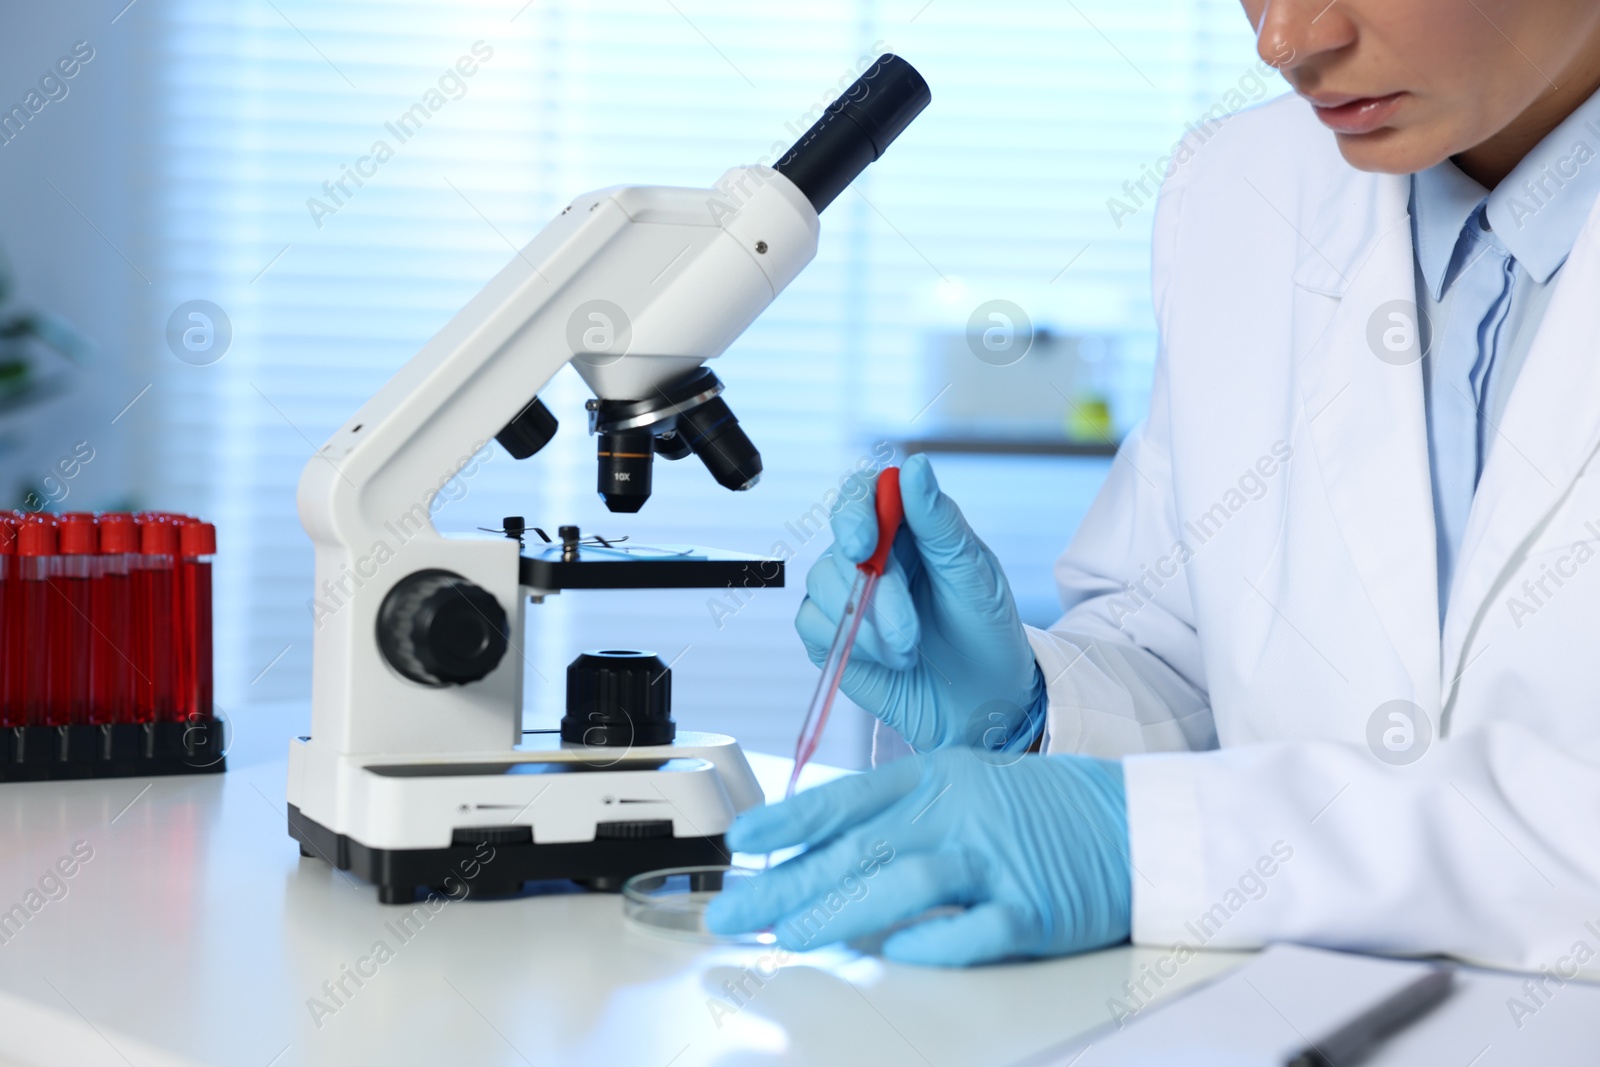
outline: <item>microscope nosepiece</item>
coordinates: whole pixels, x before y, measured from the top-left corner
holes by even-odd
[[[637,513],[651,495],[653,458],[656,453],[673,460],[696,454],[719,485],[736,492],[756,485],[762,472],[762,458],[721,395],[722,384],[710,370],[702,366],[678,381],[659,388],[655,397],[635,401],[591,400],[591,428],[598,436],[598,491],[610,512]]]

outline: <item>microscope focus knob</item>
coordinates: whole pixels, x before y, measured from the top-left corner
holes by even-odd
[[[441,570],[423,570],[407,576],[388,593],[379,610],[377,624],[378,643],[386,661],[404,676],[426,686],[464,685],[484,678],[497,667],[508,647],[508,625],[506,613],[492,593],[457,574]]]

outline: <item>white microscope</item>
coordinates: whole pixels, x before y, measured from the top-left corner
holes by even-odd
[[[567,878],[604,890],[643,870],[729,862],[721,838],[737,812],[762,803],[762,793],[734,738],[676,730],[670,715],[670,672],[655,656],[626,649],[584,653],[568,669],[567,714],[558,731],[524,733],[521,723],[526,604],[568,589],[782,586],[781,561],[691,548],[623,549],[561,527],[561,541],[524,552],[522,520],[505,520],[505,536],[442,537],[428,519],[432,491],[491,435],[519,461],[533,455],[554,436],[558,422],[537,395],[569,361],[597,397],[587,403],[590,431],[598,437],[599,492],[612,511],[637,512],[650,495],[652,459],[698,456],[721,485],[740,491],[756,484],[762,463],[704,363],[725,351],[816,254],[820,213],[931,101],[927,84],[905,60],[885,53],[774,166],[735,167],[711,189],[615,186],[575,198],[333,436],[305,468],[298,489],[298,514],[315,545],[317,589],[341,589],[338,609],[319,617],[314,640],[312,735],[291,740],[287,790],[289,831],[302,850],[375,883],[382,903],[407,903],[472,866],[476,893],[515,893],[525,881]]]

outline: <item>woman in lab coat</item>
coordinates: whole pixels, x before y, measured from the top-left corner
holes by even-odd
[[[1600,962],[1600,697],[1600,222],[1600,6],[1589,0],[1244,0],[1263,55],[1296,92],[1191,135],[1173,159],[1154,223],[1154,297],[1162,343],[1149,418],[1123,445],[1105,486],[1056,570],[1066,614],[1046,632],[1021,626],[999,569],[918,457],[903,472],[907,524],[845,688],[923,754],[745,816],[729,840],[746,851],[804,842],[812,849],[720,903],[710,918],[723,929],[776,924],[780,942],[799,948],[883,928],[943,903],[966,910],[901,930],[886,942],[891,957],[944,964],[1079,950],[1124,939],[1184,949],[1257,946],[1276,940],[1467,959],[1572,977]],[[832,551],[813,570],[798,625],[814,657],[827,647],[850,570],[875,541],[869,504],[840,512]],[[1040,738],[1049,756],[1013,754]]]

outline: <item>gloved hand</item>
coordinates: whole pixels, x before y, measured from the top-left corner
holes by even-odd
[[[965,965],[1017,956],[1046,956],[1082,951],[1122,941],[1130,935],[1131,887],[1125,798],[1121,763],[1076,756],[1022,756],[1013,762],[959,747],[901,760],[805,791],[787,802],[744,812],[725,837],[735,851],[758,853],[806,843],[810,850],[713,899],[704,917],[711,931],[727,934],[773,928],[779,945],[794,952],[879,931],[941,905],[963,906],[961,914],[929,919],[894,933],[883,943],[884,956],[907,963]]]
[[[957,744],[994,750],[1028,745],[1043,724],[1045,687],[1002,569],[994,555],[974,534],[954,502],[940,491],[927,457],[919,454],[906,461],[899,476],[905,519],[840,684],[846,696],[895,729],[919,752]],[[831,520],[835,542],[807,574],[807,593],[795,621],[812,662],[823,664],[858,568],[876,549],[877,527],[873,496],[864,499],[847,502]]]

